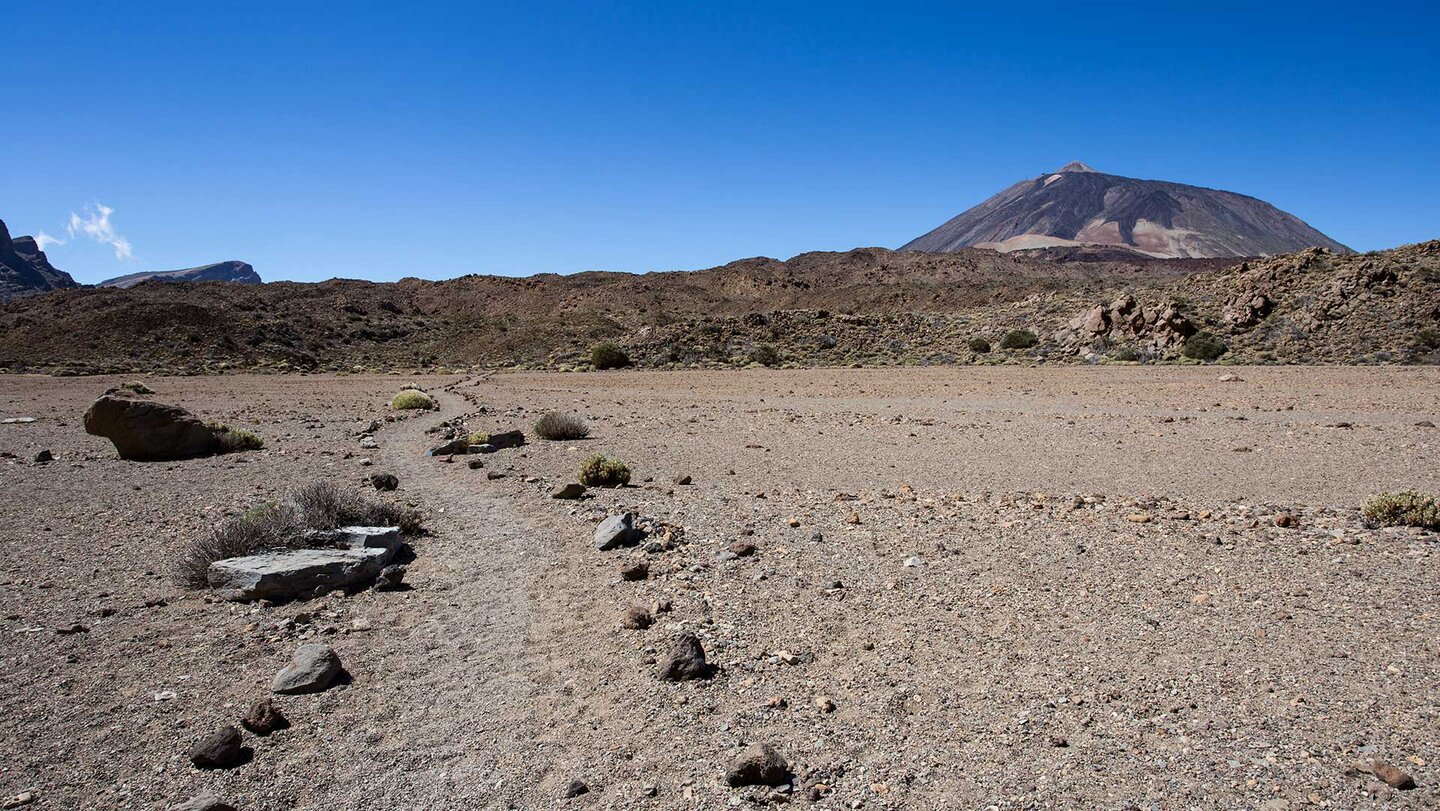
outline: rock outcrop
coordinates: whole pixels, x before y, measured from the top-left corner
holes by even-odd
[[[53,267],[33,237],[21,236],[12,238],[4,222],[0,220],[0,301],[61,289],[79,287],[70,275]]]
[[[338,589],[353,589],[373,582],[392,561],[401,544],[399,527],[347,527],[318,533],[320,547],[273,551],[242,557],[222,559],[210,564],[207,574],[208,583],[220,596],[233,601],[250,601],[262,599],[281,601],[316,597]]]
[[[196,267],[170,271],[154,271],[140,272],[104,280],[96,286],[101,287],[126,288],[148,281],[171,282],[194,282],[215,281],[239,284],[263,284],[262,279],[250,264],[235,259]]]
[[[83,417],[86,433],[110,438],[121,458],[136,461],[169,461],[209,455],[218,451],[215,429],[181,407],[152,401],[118,392],[102,396],[91,405]]]

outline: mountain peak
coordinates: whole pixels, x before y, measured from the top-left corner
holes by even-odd
[[[1072,161],[1056,171],[1055,173],[1079,172],[1082,173],[1099,173],[1095,169],[1080,161]]]

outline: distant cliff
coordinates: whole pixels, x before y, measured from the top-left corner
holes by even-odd
[[[99,283],[98,287],[128,288],[146,281],[185,282],[219,281],[241,284],[260,284],[264,282],[249,263],[233,260],[191,268],[171,271],[141,272],[108,279]]]
[[[48,291],[79,286],[70,275],[51,266],[44,252],[40,250],[35,240],[30,235],[12,238],[4,222],[0,220],[0,301]]]

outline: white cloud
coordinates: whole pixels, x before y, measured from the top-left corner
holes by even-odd
[[[42,230],[37,232],[34,238],[40,251],[45,251],[50,245],[65,245],[66,241],[49,235]]]
[[[114,250],[117,261],[133,261],[132,246],[126,238],[116,232],[110,220],[113,209],[97,202],[86,206],[84,218],[72,211],[66,232],[72,237],[79,235],[85,236],[96,242],[110,245]]]

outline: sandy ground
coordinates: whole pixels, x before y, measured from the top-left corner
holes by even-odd
[[[0,518],[0,800],[28,792],[34,808],[158,809],[210,790],[242,809],[715,808],[792,804],[825,808],[1429,808],[1440,802],[1435,534],[1363,528],[1354,509],[1377,490],[1440,490],[1440,430],[1415,424],[1440,421],[1440,372],[1424,369],[955,369],[497,375],[491,378],[299,377],[153,378],[157,398],[262,434],[264,451],[171,463],[127,463],[80,427],[84,407],[115,379],[0,377],[0,417],[36,416],[37,423],[0,425]],[[320,477],[360,489],[375,470],[399,475],[397,499],[423,510],[431,533],[416,540],[409,592],[356,594],[277,606],[222,603],[174,585],[168,567],[187,542],[220,520]],[[246,741],[254,757],[238,769],[197,771],[186,755],[197,738],[240,717],[302,640],[332,643],[354,679],[319,695],[278,697],[292,728]],[[471,430],[526,428],[546,410],[578,410],[594,422],[590,440],[532,444],[484,457],[483,470],[424,456],[442,419],[464,416]],[[684,542],[668,552],[595,551],[589,542],[596,521],[623,508],[684,529]],[[790,792],[725,786],[724,770],[737,751],[755,740],[775,744],[799,776]],[[547,498],[592,451],[623,457],[636,472],[633,486],[570,503]],[[436,391],[443,410],[386,422],[376,451],[359,449],[356,434],[406,381]],[[719,670],[710,681],[666,684],[654,676],[673,636],[697,633]],[[1414,775],[1418,789],[1397,792],[1352,766],[1380,757]],[[647,631],[621,630],[623,608],[669,601]],[[649,580],[621,581],[621,562],[648,558]],[[759,552],[733,561],[724,551],[743,538]],[[561,800],[570,780],[585,780],[591,792]],[[1276,527],[1281,510],[1298,517],[1298,527]]]

